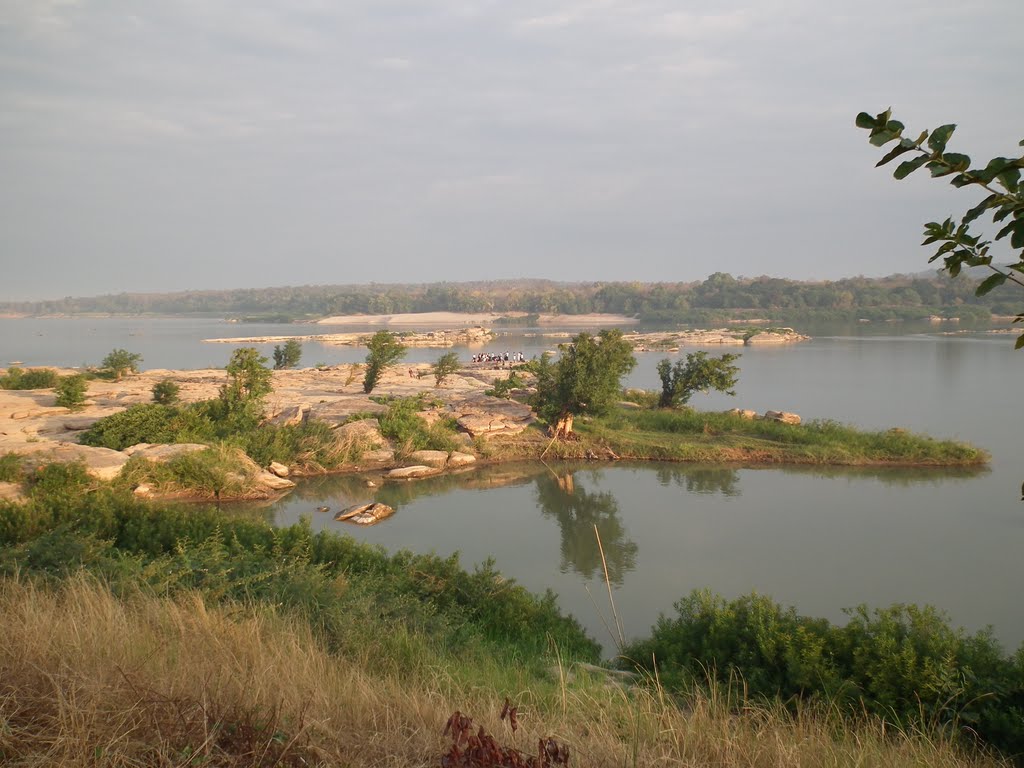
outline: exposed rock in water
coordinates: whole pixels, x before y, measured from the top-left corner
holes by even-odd
[[[475,456],[470,454],[459,452],[454,452],[449,456],[447,466],[450,468],[460,467],[470,465],[476,462],[477,460]]]
[[[335,520],[362,525],[373,525],[394,514],[394,509],[388,505],[378,502],[353,505],[340,512],[335,516]]]
[[[394,469],[388,472],[386,476],[389,479],[412,479],[439,474],[441,470],[435,467],[431,467],[423,465],[413,465]]]
[[[268,467],[268,471],[280,478],[284,478],[289,477],[290,471],[288,467],[276,461],[272,461]]]
[[[422,465],[442,469],[448,464],[449,456],[447,452],[434,450],[419,450],[408,455],[409,460]]]
[[[292,481],[274,474],[265,470],[261,470],[254,476],[253,480],[256,484],[274,491],[282,491],[295,487],[295,483]]]

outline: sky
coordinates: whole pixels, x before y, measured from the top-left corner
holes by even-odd
[[[919,246],[923,223],[966,211],[979,196],[921,176],[898,182],[874,164],[881,154],[853,124],[856,112],[892,109],[913,134],[951,121],[960,125],[949,147],[981,161],[1020,153],[1024,116],[1019,79],[1024,66],[1024,3],[1019,0],[755,0],[707,2],[676,0],[0,0],[0,301],[116,293],[318,284],[419,282],[533,278],[573,281],[692,281],[718,271],[816,280],[922,271],[931,252]]]

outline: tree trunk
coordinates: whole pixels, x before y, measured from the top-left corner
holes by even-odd
[[[569,438],[573,433],[573,421],[574,415],[570,413],[564,413],[559,418],[554,427],[554,437],[563,438]]]

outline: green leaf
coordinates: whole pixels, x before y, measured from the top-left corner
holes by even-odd
[[[899,144],[888,152],[886,154],[879,162],[877,162],[875,167],[879,167],[888,163],[897,157],[915,148],[914,143],[904,139]],[[927,155],[922,156],[927,160]]]
[[[949,140],[956,128],[956,124],[946,124],[935,129],[931,134],[928,140],[928,146],[935,152],[939,154],[943,153]]]
[[[965,215],[962,220],[965,223],[969,223],[975,220],[983,213],[991,207],[998,197],[995,193],[987,197],[980,203],[976,206],[970,209]]]
[[[936,178],[956,173],[955,169],[950,167],[944,163],[932,160],[928,162],[926,166],[930,170],[932,178]]]
[[[871,129],[875,128],[877,124],[875,118],[866,112],[860,112],[856,117],[855,123],[858,128],[867,129]]]
[[[884,129],[877,129],[870,134],[869,142],[874,146],[880,147],[891,141],[897,139],[900,135],[899,131],[896,131],[886,128]]]
[[[893,174],[896,179],[903,179],[929,161],[928,155],[922,154],[922,155],[902,163],[897,167]]]
[[[995,273],[986,278],[977,288],[975,292],[975,296],[982,296],[988,293],[995,288],[1005,283],[1007,279],[1007,275],[1003,273]]]
[[[997,178],[1000,184],[1010,192],[1015,193],[1018,191],[1021,174],[1019,168],[1014,167],[1007,169],[999,174]]]
[[[1015,248],[1024,247],[1024,244],[1020,245],[1015,244],[1014,241],[1017,237],[1017,233],[1024,232],[1024,219],[1015,219],[1001,229],[995,237],[995,240],[999,240],[1013,233],[1014,236],[1011,239],[1011,246]]]
[[[1020,335],[1015,343],[1014,350],[1018,350],[1024,347],[1024,334]]]
[[[964,154],[958,153],[946,153],[944,156],[944,160],[957,171],[961,172],[967,170],[970,165],[970,157]]]

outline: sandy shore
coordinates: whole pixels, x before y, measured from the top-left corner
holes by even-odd
[[[526,317],[526,312],[484,313],[427,312],[384,315],[345,315],[328,317],[317,321],[318,324],[333,325],[412,326],[427,326],[432,327],[484,325],[489,327],[495,325],[502,318]],[[634,324],[638,322],[635,318],[620,315],[591,313],[583,315],[540,315],[538,325],[578,327],[584,328],[597,326],[608,327]]]

